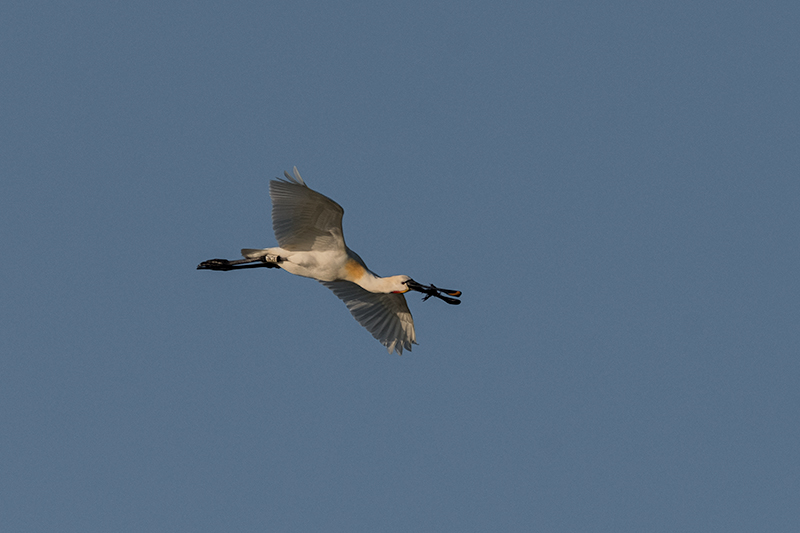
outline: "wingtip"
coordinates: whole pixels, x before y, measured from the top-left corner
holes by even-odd
[[[285,181],[290,183],[302,185],[307,187],[304,181],[300,175],[298,170],[295,165],[293,168],[293,175],[286,171],[284,171],[284,175],[286,179]],[[277,180],[280,182],[285,180]]]
[[[396,339],[392,341],[385,344],[385,348],[386,347],[389,354],[396,353],[401,356],[403,355],[403,351],[404,349],[410,352],[412,351],[412,345],[419,345],[415,340],[407,341],[403,341]]]

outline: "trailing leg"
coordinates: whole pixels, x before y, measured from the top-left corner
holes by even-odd
[[[197,267],[198,270],[203,269],[223,271],[236,270],[234,269],[257,268],[263,267],[268,268],[279,268],[278,264],[281,259],[279,256],[266,254],[260,257],[235,260],[219,259],[213,259],[202,262]]]

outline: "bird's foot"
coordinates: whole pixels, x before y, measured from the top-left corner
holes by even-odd
[[[258,268],[262,267],[271,268],[280,268],[279,262],[284,261],[280,256],[269,254],[261,257],[229,260],[227,259],[210,259],[197,265],[197,270],[239,270],[243,268]]]
[[[277,256],[267,256],[254,259],[226,260],[228,259],[213,259],[202,262],[197,267],[198,270],[206,269],[210,270],[225,271],[265,267],[268,268],[279,268],[278,262],[282,259]]]
[[[233,269],[233,266],[229,260],[225,259],[210,259],[199,264],[197,267],[198,270],[203,269],[217,270],[221,271],[225,271]]]

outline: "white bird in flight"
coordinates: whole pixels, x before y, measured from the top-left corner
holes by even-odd
[[[458,305],[461,301],[452,297],[460,297],[462,292],[421,285],[405,274],[381,278],[369,270],[363,260],[345,244],[342,228],[343,208],[333,200],[309,188],[294,166],[294,175],[284,172],[286,179],[270,180],[270,195],[273,205],[272,216],[273,230],[280,246],[263,249],[242,249],[243,260],[214,259],[202,262],[197,268],[223,271],[256,267],[281,268],[293,274],[318,280],[344,302],[356,320],[387,348],[390,354],[395,351],[402,355],[403,349],[411,351],[412,344],[417,344],[413,321],[403,293],[413,290],[425,293],[424,301],[433,296],[451,304]]]

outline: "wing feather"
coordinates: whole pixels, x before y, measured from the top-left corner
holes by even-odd
[[[342,218],[344,210],[338,203],[308,187],[301,178],[295,166],[293,176],[285,172],[286,179],[278,179],[270,181],[270,196],[272,200],[272,215],[273,229],[280,247],[292,251],[318,251],[343,248]]]
[[[406,302],[404,295],[395,293],[374,293],[367,291],[358,285],[348,281],[339,280],[321,283],[333,291],[335,295],[344,302],[355,319],[392,353],[395,351],[401,355],[404,349],[411,351],[413,344],[417,344],[412,316]]]

